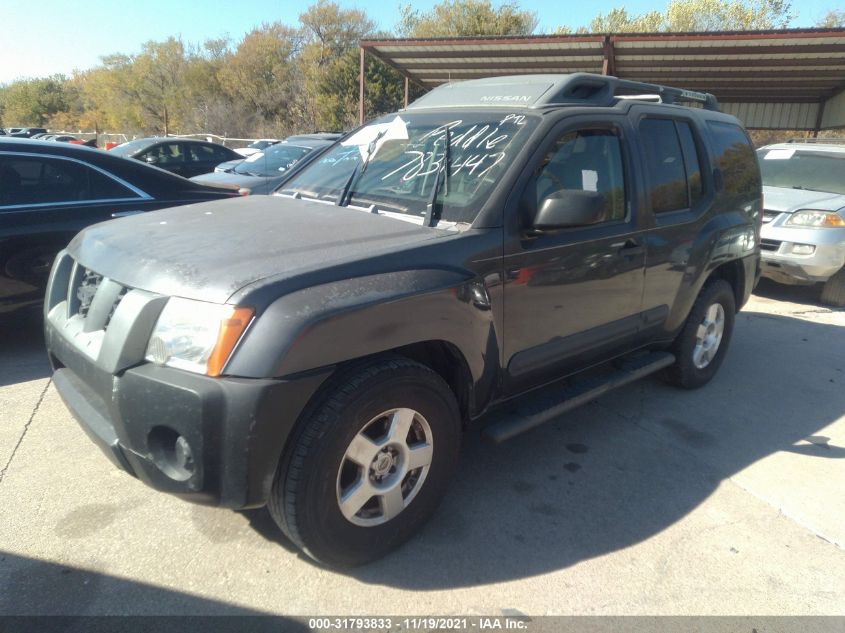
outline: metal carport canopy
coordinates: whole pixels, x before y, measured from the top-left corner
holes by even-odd
[[[398,70],[406,79],[406,99],[408,81],[428,89],[449,81],[513,74],[590,72],[702,91],[717,95],[723,110],[737,116],[751,129],[820,130],[845,126],[845,29],[834,29],[793,29],[734,32],[560,35],[423,39],[372,39],[360,41],[362,70],[366,52]],[[360,96],[365,94],[362,71]],[[360,115],[364,118],[362,97]]]

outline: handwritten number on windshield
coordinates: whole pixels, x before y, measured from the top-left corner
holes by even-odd
[[[465,151],[464,157],[453,160],[451,167],[453,176],[465,172],[477,178],[482,178],[506,158],[506,151],[493,151],[500,145],[506,146],[511,138],[511,133],[500,129],[508,124],[519,126],[524,124],[524,115],[508,115],[497,124],[472,125],[464,131],[456,134],[454,130],[462,124],[463,120],[455,120],[439,126],[419,138],[419,144],[429,139],[435,139],[430,150],[409,149],[404,152],[409,158],[406,163],[383,176],[380,180],[385,181],[399,174],[403,182],[437,173],[441,169],[445,155],[445,148],[438,151],[438,143],[441,147],[445,142],[445,133],[449,128],[451,139],[450,148]]]

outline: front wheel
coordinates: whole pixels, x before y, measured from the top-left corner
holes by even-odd
[[[447,384],[431,369],[403,357],[376,361],[352,370],[337,378],[315,405],[294,436],[279,467],[269,502],[270,513],[286,535],[316,561],[335,566],[354,566],[378,559],[411,537],[433,513],[446,488],[458,459],[460,440],[460,419],[455,398]]]
[[[671,350],[676,355],[676,362],[666,370],[666,374],[669,382],[682,388],[691,389],[703,386],[712,379],[722,362],[729,346],[735,319],[735,299],[733,289],[726,281],[717,279],[709,282],[704,286],[692,308],[683,328],[673,343]]]
[[[842,268],[825,282],[822,288],[820,299],[823,304],[838,307],[845,307],[845,268]]]

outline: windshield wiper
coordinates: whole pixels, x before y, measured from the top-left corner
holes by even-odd
[[[445,179],[445,195],[448,195],[450,172],[450,152],[451,138],[450,129],[447,125],[445,134],[444,166],[438,171],[430,197],[424,221],[423,226],[434,227],[440,218],[440,214],[435,212],[436,202],[438,191]]]
[[[356,164],[355,168],[348,178],[342,191],[336,202],[336,206],[347,206],[351,198],[353,187],[357,182],[359,178],[363,176],[372,157],[377,143],[388,131],[387,128],[377,134],[373,140],[369,143],[366,155],[363,160]]]

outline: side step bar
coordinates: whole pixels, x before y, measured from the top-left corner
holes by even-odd
[[[675,356],[668,352],[653,352],[622,358],[611,365],[612,369],[594,378],[580,380],[576,379],[570,384],[564,386],[554,385],[525,395],[515,402],[516,409],[505,407],[502,412],[493,414],[491,421],[482,432],[483,438],[496,443],[500,443],[551,420],[608,392],[672,365],[675,361]]]

